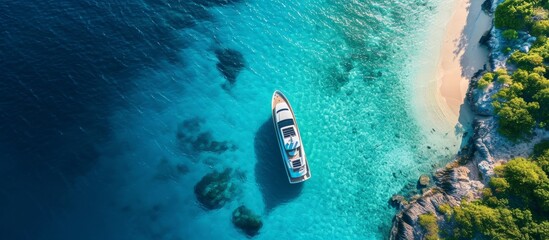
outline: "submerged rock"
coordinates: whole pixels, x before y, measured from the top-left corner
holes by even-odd
[[[215,171],[206,175],[195,185],[194,190],[197,199],[202,205],[208,209],[214,209],[221,208],[225,203],[231,199],[235,192],[235,186],[231,182],[231,169],[225,169],[222,173]]]
[[[486,0],[482,3],[481,8],[482,10],[488,14],[492,13],[494,12],[493,8],[493,4],[492,1],[494,0]]]
[[[178,126],[176,137],[180,145],[183,149],[192,151],[193,152],[206,152],[221,153],[230,150],[235,150],[237,147],[230,142],[226,141],[219,141],[214,138],[211,132],[202,130],[201,128],[203,120],[198,118],[192,118],[184,121]]]
[[[180,163],[176,164],[172,164],[168,159],[164,158],[162,158],[158,164],[156,168],[156,170],[155,179],[160,180],[176,180],[181,176],[186,174],[189,172],[189,168],[187,165]]]
[[[396,208],[400,208],[408,204],[408,203],[404,196],[398,194],[394,194],[390,199],[389,201],[389,205]]]
[[[245,61],[243,55],[239,51],[232,49],[219,49],[214,51],[218,59],[217,68],[229,82],[231,85],[236,83],[236,79],[241,71],[245,66]]]
[[[430,179],[429,175],[425,174],[423,174],[423,176],[422,174],[418,180],[418,183],[419,187],[427,187],[430,183]]]
[[[254,213],[246,207],[242,205],[233,211],[232,217],[232,221],[235,226],[240,229],[244,231],[247,235],[252,236],[256,235],[262,226],[263,224],[260,216]]]

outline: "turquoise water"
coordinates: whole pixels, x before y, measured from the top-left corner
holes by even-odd
[[[138,166],[121,166],[129,171],[121,177],[128,181],[121,193],[125,196],[133,196],[143,202],[137,205],[134,199],[128,199],[126,204],[150,208],[157,204],[166,205],[172,217],[158,216],[163,223],[156,223],[151,232],[167,231],[171,235],[194,239],[244,238],[230,223],[230,212],[240,204],[245,204],[264,217],[264,225],[256,239],[331,239],[384,238],[387,234],[394,211],[387,206],[387,199],[417,177],[420,173],[431,169],[431,164],[446,161],[452,153],[441,145],[429,150],[427,146],[436,144],[426,141],[416,119],[411,117],[408,99],[410,93],[404,81],[410,81],[407,71],[418,44],[412,40],[424,38],[421,32],[429,14],[435,14],[433,3],[423,2],[412,3],[388,2],[301,1],[297,3],[273,1],[251,1],[229,7],[211,9],[216,19],[180,33],[184,36],[196,39],[182,54],[188,65],[180,69],[166,69],[148,76],[142,81],[189,81],[181,90],[167,89],[161,92],[169,99],[162,109],[143,107],[139,111],[122,112],[113,118],[112,123],[129,123],[119,139],[134,139],[120,156],[124,163],[132,162]],[[270,98],[274,89],[280,89],[290,98],[300,125],[313,177],[301,187],[285,186],[291,190],[281,189],[262,177],[273,165],[264,162],[276,159],[275,151],[260,153],[268,148],[255,142],[270,131]],[[211,168],[220,169],[225,167],[238,169],[246,174],[246,180],[241,183],[242,195],[219,210],[204,211],[197,204],[191,187]],[[203,124],[218,140],[235,142],[239,149],[221,154],[179,152],[174,134],[177,126],[183,120],[197,116],[204,120]],[[225,81],[216,68],[217,58],[211,49],[235,48],[244,55],[246,66],[239,76],[235,85],[228,91],[220,87]],[[164,157],[174,162],[191,160],[189,173],[169,184],[150,182],[157,164]],[[148,97],[147,89],[140,89],[135,97]],[[273,174],[285,180],[286,176]]]
[[[121,94],[124,104],[116,108],[106,119],[112,134],[95,143],[99,155],[96,167],[67,185],[68,191],[63,209],[50,211],[51,220],[40,232],[58,239],[82,234],[91,239],[241,239],[246,237],[231,224],[231,212],[243,203],[263,217],[264,225],[255,239],[383,239],[388,235],[394,210],[386,204],[392,194],[414,184],[419,175],[445,163],[456,153],[455,140],[451,133],[447,142],[433,142],[433,134],[440,139],[447,137],[443,131],[425,131],[420,119],[414,117],[414,107],[409,99],[418,93],[412,87],[421,49],[428,41],[428,27],[435,19],[440,3],[428,0],[406,1],[280,1],[250,0],[206,8],[212,18],[197,19],[194,26],[175,30],[179,38],[189,40],[177,53],[178,61],[159,61],[158,65],[141,68],[132,81],[132,90]],[[283,91],[290,100],[295,111],[312,173],[311,180],[297,186],[287,184],[273,136],[270,120],[270,103],[272,92],[277,89]],[[207,173],[229,167],[236,171],[234,182],[239,190],[236,196],[219,210],[206,210],[199,205],[193,192],[194,185]],[[217,68],[216,49],[233,49],[241,53],[246,64],[231,86]],[[177,139],[178,129],[185,134],[210,133],[213,140],[237,146],[226,151],[197,151],[189,141]],[[78,220],[83,216],[95,224],[93,229],[83,228]],[[180,125],[189,120],[199,122],[200,128],[186,129]],[[184,167],[174,171],[177,164]]]

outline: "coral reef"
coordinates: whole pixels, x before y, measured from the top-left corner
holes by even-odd
[[[236,192],[236,187],[231,181],[231,177],[232,169],[228,168],[222,172],[214,171],[211,173],[207,174],[195,185],[194,190],[197,199],[205,208],[210,209],[215,209],[220,208],[227,202],[231,200]]]
[[[247,235],[252,236],[256,235],[262,226],[263,224],[260,216],[254,213],[249,209],[245,206],[242,205],[233,211],[232,217],[232,221],[235,226],[240,229],[244,231]]]

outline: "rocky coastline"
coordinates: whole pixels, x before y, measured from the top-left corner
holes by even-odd
[[[492,97],[501,87],[494,83],[484,89],[477,89],[477,83],[484,72],[494,70],[505,66],[506,59],[510,57],[502,52],[500,45],[505,41],[500,30],[493,27],[479,41],[490,49],[489,61],[484,68],[475,74],[470,80],[465,102],[474,113],[474,120],[470,128],[472,132],[469,138],[464,138],[465,143],[454,160],[442,168],[436,169],[432,176],[434,184],[432,187],[424,188],[421,195],[416,195],[410,199],[395,194],[388,202],[399,210],[394,217],[389,239],[425,239],[426,231],[421,225],[419,219],[421,215],[434,214],[441,231],[447,231],[452,228],[451,223],[446,221],[443,208],[448,206],[452,207],[460,205],[462,201],[471,201],[482,197],[482,190],[488,183],[495,167],[516,157],[526,157],[530,155],[534,145],[549,136],[548,132],[541,129],[536,129],[533,135],[528,141],[518,142],[513,142],[500,135],[497,131],[497,122],[492,105]],[[533,42],[530,35],[521,33],[521,51],[527,51]],[[482,8],[493,16],[493,12],[500,1],[496,0],[486,0]]]

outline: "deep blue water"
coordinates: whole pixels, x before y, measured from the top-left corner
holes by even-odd
[[[421,129],[419,120],[412,116],[407,98],[414,92],[407,88],[413,65],[407,60],[424,41],[426,26],[438,5],[428,1],[295,1],[232,0],[50,1],[5,1],[0,4],[0,230],[2,239],[193,239],[246,238],[230,223],[230,212],[242,203],[263,216],[265,226],[255,238],[331,239],[336,238],[382,238],[387,234],[393,212],[386,204],[388,197],[414,181],[417,175],[446,160],[455,152],[454,137],[446,143],[432,141]],[[275,89],[282,89],[294,103],[314,177],[300,186],[288,186],[274,145],[269,117],[270,96]],[[197,204],[192,188],[205,173],[228,168],[235,169],[233,176],[239,192],[221,209],[209,211]],[[299,235],[288,230],[289,226],[302,226]]]

